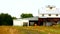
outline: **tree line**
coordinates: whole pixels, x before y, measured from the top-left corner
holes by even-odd
[[[0,16],[0,25],[13,25],[13,20],[11,16],[12,15],[1,13]]]
[[[2,13],[0,15],[0,25],[13,25],[13,19],[16,19],[16,17],[12,17],[11,15]],[[22,17],[20,18],[26,18],[33,17],[33,15],[31,14],[26,14],[22,13],[20,16]]]

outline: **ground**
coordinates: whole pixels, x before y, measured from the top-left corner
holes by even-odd
[[[28,27],[24,26],[26,27],[20,26],[0,26],[0,34],[60,34],[60,26],[59,25],[55,25],[53,26],[26,26]]]

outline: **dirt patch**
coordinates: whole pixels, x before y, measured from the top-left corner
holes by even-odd
[[[18,30],[14,28],[10,27],[0,27],[0,34],[19,34]]]

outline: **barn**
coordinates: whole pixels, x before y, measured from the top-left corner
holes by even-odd
[[[34,17],[28,18],[19,19],[13,20],[13,25],[16,26],[32,26],[36,25],[41,26],[50,26],[58,24],[60,24],[60,12],[59,8],[55,8],[57,7],[52,5],[48,5],[44,7],[42,7],[42,8],[38,10],[38,17]]]
[[[56,8],[56,6],[51,5],[47,5],[49,6],[46,6],[40,9],[39,14],[38,22],[40,26],[40,24],[47,26],[56,25],[56,24],[60,24],[60,12],[59,8]]]
[[[13,22],[13,26],[35,26],[33,25],[38,24],[38,17],[30,17],[32,18],[28,18],[18,19],[14,19]]]

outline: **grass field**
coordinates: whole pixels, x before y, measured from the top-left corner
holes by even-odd
[[[0,34],[60,34],[60,26],[52,26],[48,27],[44,26],[31,26],[27,27],[15,26],[0,26]]]

